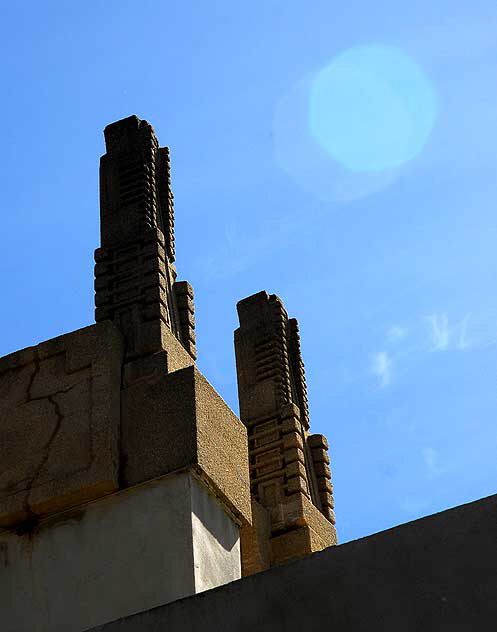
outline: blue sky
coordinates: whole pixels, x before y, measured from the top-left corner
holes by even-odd
[[[325,433],[330,440],[339,540],[351,540],[497,491],[497,252],[497,81],[496,2],[398,1],[332,3],[328,1],[179,2],[173,1],[7,2],[0,0],[2,226],[0,356],[93,322],[93,249],[98,246],[98,158],[104,151],[102,127],[132,113],[153,123],[161,143],[171,147],[176,208],[177,263],[180,276],[195,286],[199,366],[229,404],[237,411],[233,342],[237,300],[262,289],[277,293],[300,322],[309,389],[312,431]]]

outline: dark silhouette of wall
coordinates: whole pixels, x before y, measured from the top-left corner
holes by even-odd
[[[493,630],[497,629],[497,494],[377,534],[316,553],[301,560],[248,577],[219,588],[93,629],[103,632],[311,632],[315,631],[346,632],[469,632]]]

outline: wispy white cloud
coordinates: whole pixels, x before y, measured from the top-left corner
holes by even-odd
[[[429,333],[431,342],[431,351],[436,351],[457,350],[461,351],[470,349],[472,345],[468,339],[468,326],[469,316],[467,315],[453,326],[449,327],[449,319],[447,313],[434,313],[427,317],[430,329]]]
[[[379,380],[379,386],[383,388],[387,386],[391,383],[392,373],[392,362],[388,352],[382,350],[381,352],[375,353],[372,360],[371,371]]]
[[[433,351],[442,351],[448,349],[450,334],[448,324],[448,317],[446,313],[442,313],[438,314],[436,313],[428,316],[428,320],[430,327],[430,332]]]
[[[472,350],[480,346],[473,339],[473,335],[469,338],[468,333],[470,317],[468,314],[461,319],[451,323],[447,312],[435,312],[427,316],[419,317],[410,322],[408,326],[402,323],[393,324],[385,329],[385,335],[384,344],[389,345],[390,352],[385,350],[373,353],[370,371],[378,380],[379,387],[384,388],[392,383],[393,364],[409,363],[409,357],[415,354],[430,352],[455,351],[461,351]]]
[[[378,387],[383,388],[390,385],[394,376],[396,383],[408,372],[411,365],[417,362],[415,358],[438,352],[452,353],[473,352],[493,346],[497,346],[497,336],[495,332],[496,312],[458,314],[455,318],[446,311],[435,311],[428,315],[419,314],[405,322],[399,321],[388,324],[382,323],[383,338],[377,342],[379,348],[383,346],[385,350],[370,354],[367,369],[369,376],[374,375],[378,381]]]

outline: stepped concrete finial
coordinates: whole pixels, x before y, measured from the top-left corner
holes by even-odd
[[[275,295],[268,295],[264,290],[241,301],[237,305],[240,326],[235,333],[235,343],[240,409],[240,417],[248,431],[252,501],[262,506],[269,516],[271,540],[271,565],[336,543],[335,522],[327,439],[322,435],[310,434],[309,414],[304,366],[301,355],[298,322],[289,318],[281,300]],[[254,561],[254,552],[258,548],[246,537],[246,549],[252,552],[245,558],[245,566],[261,571],[261,560]],[[253,508],[254,520],[265,513],[259,508]]]
[[[106,126],[104,133],[107,151],[100,161],[100,193],[101,247],[95,251],[96,322],[112,319],[124,335],[126,346],[126,359],[130,361],[156,354],[165,348],[164,338],[172,333],[194,359],[196,358],[194,324],[193,290],[187,282],[177,282],[174,264],[174,208],[171,188],[169,148],[160,148],[151,124],[134,115]],[[142,361],[139,369],[136,365],[127,373],[139,377],[148,370]],[[159,358],[154,358],[153,364],[159,362]]]

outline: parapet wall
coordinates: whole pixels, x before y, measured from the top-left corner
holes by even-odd
[[[112,322],[106,321],[44,342],[0,358],[0,514],[0,527],[10,527],[116,491],[119,486],[119,445],[121,370],[123,351],[121,335]]]
[[[131,486],[183,469],[193,469],[233,515],[239,524],[251,522],[251,516],[246,429],[193,364],[190,357],[171,334],[166,349],[155,357],[166,359],[162,371],[156,370],[129,385],[123,379],[130,364],[123,366],[123,344],[120,332],[111,321],[104,321],[0,358],[0,528],[18,528],[25,530],[39,519]],[[190,366],[180,361],[188,357]]]
[[[217,632],[224,629],[234,632],[416,632],[481,632],[495,629],[497,618],[497,495],[495,495],[358,540],[315,553],[301,560],[241,579],[228,585],[94,629],[93,632]]]

